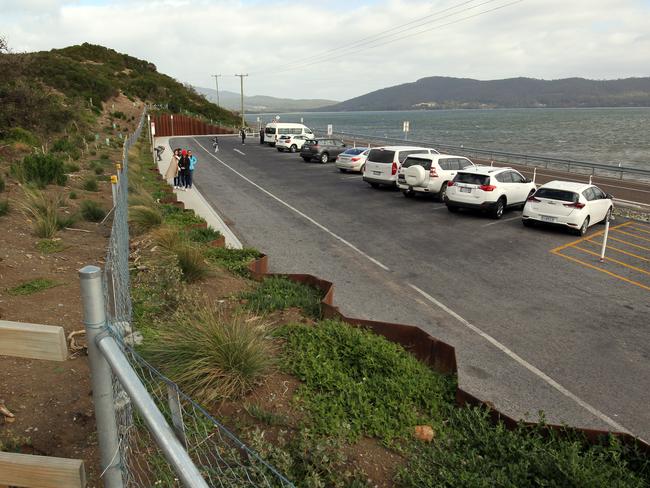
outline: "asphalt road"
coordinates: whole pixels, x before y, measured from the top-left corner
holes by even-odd
[[[220,137],[220,152],[212,156],[210,137],[176,137],[171,146],[192,148],[199,160],[194,183],[244,243],[268,253],[273,271],[311,273],[335,282],[335,302],[347,314],[369,319],[415,324],[456,347],[461,386],[513,416],[536,420],[538,411],[543,410],[547,420],[585,427],[627,431],[650,440],[650,249],[650,228],[619,220],[613,224],[611,236],[618,236],[616,260],[599,266],[596,256],[602,225],[590,229],[591,241],[581,241],[561,230],[523,228],[519,211],[509,211],[499,222],[471,212],[450,214],[442,204],[424,198],[406,199],[397,191],[372,189],[357,175],[339,173],[333,164],[304,163],[296,154],[280,153],[250,137],[244,146],[236,138]]]

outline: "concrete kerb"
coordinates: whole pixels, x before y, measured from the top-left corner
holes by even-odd
[[[225,238],[226,247],[241,249],[243,245],[219,215],[194,186],[191,190],[185,191],[174,190],[177,200],[183,203],[185,208],[192,210],[199,216],[206,220],[207,224],[222,233]],[[158,145],[165,147],[163,154],[162,161],[157,162],[158,171],[162,177],[164,175],[168,167],[172,152],[169,142],[170,137],[156,137],[154,141],[154,147]]]

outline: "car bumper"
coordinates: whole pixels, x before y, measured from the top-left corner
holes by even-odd
[[[396,181],[392,180],[389,180],[363,175],[363,181],[364,181],[377,184],[389,186],[396,186]]]
[[[400,190],[404,190],[422,193],[432,194],[436,194],[440,192],[435,191],[428,187],[412,186],[406,185],[408,184],[403,183],[398,180],[397,182],[397,186]]]
[[[336,168],[351,170],[355,171],[359,171],[364,163],[359,162],[355,163],[346,161],[336,161],[335,164]]]
[[[570,216],[548,216],[527,210],[522,215],[522,220],[528,221],[532,221],[546,224],[566,227],[575,229],[579,229],[584,218],[583,216],[574,217]]]
[[[496,206],[497,202],[495,201],[487,201],[479,203],[468,202],[460,201],[455,201],[448,198],[445,202],[447,206],[470,209],[481,210],[491,210]]]

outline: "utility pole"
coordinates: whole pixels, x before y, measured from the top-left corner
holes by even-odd
[[[214,77],[216,82],[217,98],[217,105],[220,106],[219,91],[219,89],[218,78],[221,77],[221,74],[216,74],[211,76]]]
[[[242,129],[243,129],[245,125],[244,114],[244,97],[243,82],[243,78],[248,76],[248,74],[236,74],[234,75],[240,77],[241,95],[241,125]]]

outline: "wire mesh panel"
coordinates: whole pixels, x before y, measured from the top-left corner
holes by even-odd
[[[133,135],[124,142],[122,164],[114,196],[115,200],[112,230],[108,246],[103,280],[107,322],[110,333],[117,341],[125,357],[203,476],[209,486],[219,487],[293,487],[294,485],[179,389],[177,385],[165,377],[138,355],[122,338],[131,330],[132,305],[130,295],[128,209],[128,151],[140,137],[146,114],[145,110]],[[117,376],[113,374],[112,381],[115,416],[120,446],[113,462],[119,463],[124,487],[170,487],[181,486],[179,479],[149,431],[145,422]]]

